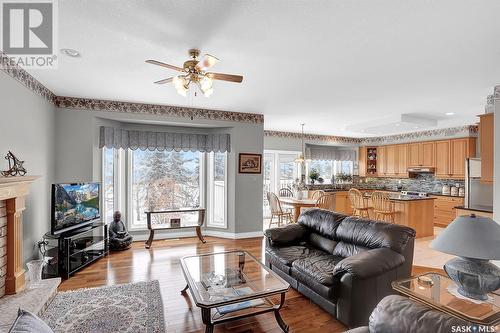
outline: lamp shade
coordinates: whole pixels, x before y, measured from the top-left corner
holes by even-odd
[[[434,241],[431,242],[430,247],[438,251],[462,257],[475,259],[496,260],[500,259],[500,225],[489,218],[472,215],[470,216],[462,216],[458,217],[439,234]]]

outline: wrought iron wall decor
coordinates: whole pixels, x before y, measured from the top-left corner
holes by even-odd
[[[8,161],[9,165],[9,169],[1,172],[2,176],[8,177],[11,176],[22,176],[26,175],[27,171],[26,170],[23,166],[24,162],[16,157],[10,150],[7,155],[5,157]]]

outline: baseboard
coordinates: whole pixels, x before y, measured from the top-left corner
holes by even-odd
[[[216,237],[228,239],[240,239],[262,237],[264,232],[260,231],[254,232],[237,233],[215,230],[209,229],[211,230],[202,230],[202,235],[207,236]],[[177,231],[157,231],[156,230],[154,240],[169,239],[180,238],[193,237],[197,237],[195,230]],[[137,231],[132,233],[134,241],[146,241],[149,236],[149,231]]]

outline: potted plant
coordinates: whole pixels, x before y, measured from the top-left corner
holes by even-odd
[[[316,180],[318,180],[320,177],[319,172],[315,169],[311,169],[309,173],[309,177],[312,185],[313,184],[314,184]]]

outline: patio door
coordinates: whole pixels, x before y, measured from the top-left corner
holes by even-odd
[[[300,152],[288,151],[278,151],[266,150],[264,153],[264,196],[263,200],[264,210],[264,217],[266,218],[270,217],[270,213],[269,204],[267,200],[267,192],[273,192],[277,194],[281,188],[291,187],[295,179],[300,178],[299,169],[298,164],[294,161],[300,154]]]

